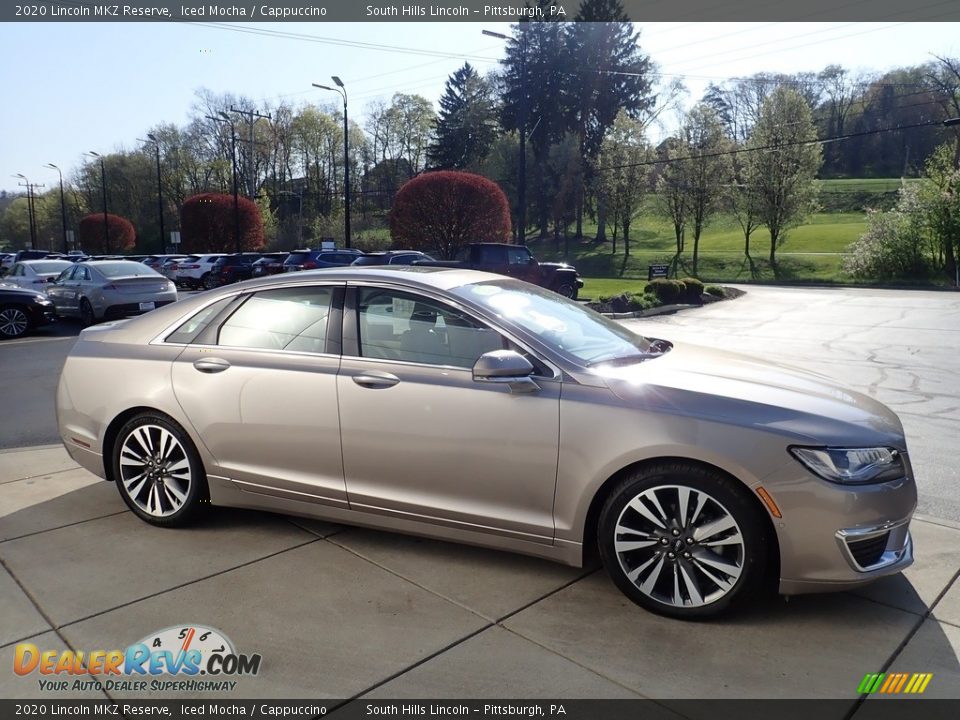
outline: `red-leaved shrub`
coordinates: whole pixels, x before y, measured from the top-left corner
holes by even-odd
[[[423,174],[408,181],[398,191],[390,213],[390,230],[393,243],[398,248],[422,250],[440,259],[451,260],[463,245],[472,242],[511,242],[511,224],[508,200],[498,185],[485,177],[471,173],[455,171],[437,171]]]
[[[228,194],[203,193],[186,198],[181,209],[181,244],[178,251],[189,253],[200,252],[236,252],[233,196]],[[256,204],[244,197],[238,197],[238,208],[240,235],[240,250],[253,251],[261,249],[265,243],[262,220]]]
[[[79,220],[78,231],[80,246],[84,251],[93,254],[113,254],[133,249],[136,241],[136,232],[130,221],[123,217],[107,213],[106,218],[106,230],[104,224],[104,213],[94,213],[85,216]]]

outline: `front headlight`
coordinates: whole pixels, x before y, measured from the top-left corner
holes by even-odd
[[[883,447],[865,448],[832,448],[790,447],[791,454],[815,474],[824,479],[834,483],[849,484],[880,483],[901,478],[905,475],[904,463],[900,453],[895,449]]]

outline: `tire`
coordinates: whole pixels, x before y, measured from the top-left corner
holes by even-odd
[[[164,527],[181,526],[190,522],[205,502],[208,495],[205,471],[194,444],[184,430],[167,417],[158,413],[142,413],[129,421],[120,429],[112,450],[113,476],[123,500],[138,517],[151,524]]]
[[[29,331],[30,327],[29,315],[20,307],[16,305],[7,305],[0,307],[0,338],[9,339],[13,339],[21,337]]]
[[[554,291],[566,298],[573,300],[577,300],[578,288],[571,282],[565,281],[561,281],[554,286]]]
[[[94,324],[96,321],[95,313],[90,303],[86,298],[82,298],[80,303],[79,312],[80,319],[82,327],[88,327]]]
[[[763,514],[745,488],[714,470],[691,464],[669,462],[650,466],[628,476],[614,488],[603,505],[598,524],[598,547],[604,567],[618,588],[638,605],[658,614],[683,619],[705,618],[724,613],[757,596],[763,585],[769,556]]]
[[[214,278],[209,273],[205,273],[201,280],[202,284],[205,289],[210,290],[214,289],[218,286]]]
[[[202,287],[206,289],[211,289],[213,288],[208,288],[207,283],[210,273],[206,272],[202,274],[201,279],[192,281],[192,283],[195,289]]]

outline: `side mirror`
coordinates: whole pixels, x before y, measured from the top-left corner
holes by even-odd
[[[523,356],[512,350],[498,350],[485,353],[479,357],[473,368],[473,381],[509,385],[512,392],[532,392],[540,389],[539,385],[530,377],[534,370],[533,365]]]

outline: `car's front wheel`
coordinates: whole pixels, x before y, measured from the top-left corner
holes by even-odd
[[[28,315],[22,308],[15,305],[9,305],[0,307],[0,337],[9,339],[18,338],[24,335],[29,330],[30,324]]]
[[[133,512],[149,523],[161,526],[174,526],[186,524],[197,511],[206,497],[206,479],[203,466],[195,447],[185,431],[165,416],[153,413],[144,413],[128,421],[119,432],[113,451],[113,473],[121,495]]]
[[[570,299],[577,300],[578,290],[575,284],[569,281],[561,281],[554,287],[554,291],[563,296]]]
[[[598,522],[598,546],[604,566],[618,587],[633,601],[651,611],[678,618],[706,617],[719,614],[755,596],[764,579],[768,550],[761,511],[746,490],[718,472],[697,465],[681,463],[663,463],[640,470],[624,479],[608,496]]]

